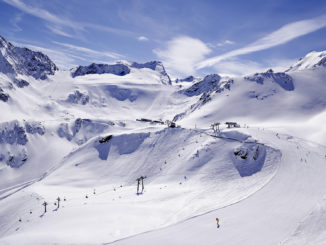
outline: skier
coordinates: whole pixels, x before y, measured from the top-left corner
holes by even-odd
[[[219,218],[216,218],[217,226],[218,229],[220,227],[219,222]]]

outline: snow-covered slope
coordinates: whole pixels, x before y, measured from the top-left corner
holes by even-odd
[[[323,115],[326,110],[326,97],[324,96],[326,89],[326,84],[323,79],[326,75],[326,70],[323,66],[319,68],[285,73],[275,73],[270,70],[264,73],[255,74],[244,77],[236,77],[223,83],[219,84],[208,92],[200,94],[192,99],[187,108],[181,113],[176,115],[175,120],[181,124],[194,127],[194,121],[198,127],[207,127],[214,122],[235,121],[243,125],[248,124],[283,129],[283,132],[290,132],[300,137],[326,144],[325,134],[319,134],[325,130],[319,126],[323,124]],[[226,90],[222,85],[227,84]]]
[[[217,139],[204,133],[186,129],[163,129],[150,133],[146,130],[124,134],[114,134],[107,142],[103,142],[104,137],[96,137],[76,150],[63,160],[60,167],[42,181],[26,188],[22,191],[3,200],[5,206],[12,202],[30,201],[16,210],[16,215],[2,213],[4,219],[15,221],[2,227],[3,242],[18,243],[22,237],[31,235],[34,230],[38,230],[38,235],[34,234],[29,243],[52,241],[64,245],[70,236],[69,242],[75,244],[108,242],[138,233],[168,225],[217,208],[227,206],[247,198],[268,183],[276,173],[281,155],[280,151],[254,142],[249,136],[233,131],[223,133],[223,137],[232,137],[239,140],[230,141],[223,139]],[[61,208],[53,212],[53,204],[49,205],[49,212],[42,216],[41,202],[55,200],[58,196],[66,199]],[[141,195],[136,195],[135,179],[145,175],[145,192]],[[247,156],[236,156],[239,148],[247,152]],[[19,232],[17,232],[17,214],[23,221],[19,226]],[[58,238],[57,233],[64,234],[68,228],[70,233]],[[243,164],[250,166],[251,172],[242,168]],[[78,212],[83,213],[80,218],[74,217]],[[150,219],[142,217],[147,211]],[[26,210],[32,210],[33,214],[26,213]],[[74,225],[78,218],[80,225]],[[102,228],[98,228],[98,223],[102,223]],[[80,235],[80,231],[85,231],[84,235]],[[53,225],[58,227],[51,231]],[[144,220],[139,224],[139,219]]]
[[[261,140],[282,150],[282,160],[279,165],[277,172],[270,182],[254,194],[243,200],[232,205],[217,209],[200,216],[191,218],[172,226],[117,241],[115,244],[230,244],[317,244],[325,244],[326,238],[324,219],[325,191],[323,187],[325,183],[325,177],[319,171],[325,172],[325,162],[324,153],[326,148],[284,135],[277,137],[269,132],[254,129],[244,130],[255,135]],[[214,223],[217,216],[220,220],[220,227],[218,230]]]
[[[52,61],[44,54],[13,46],[1,37],[0,79],[0,244],[168,244],[323,244],[326,238],[324,225],[325,193],[325,161],[326,147],[308,140],[313,140],[325,145],[326,98],[325,69],[318,59],[323,52],[309,55],[286,72],[275,73],[271,70],[242,77],[223,77],[213,74],[200,78],[189,78],[172,83],[161,62],[157,61],[142,63],[122,61],[110,64],[92,64],[65,71],[58,71]],[[144,176],[145,189],[137,194],[137,179]],[[225,121],[238,122],[241,128],[225,128]],[[213,132],[209,125],[221,121],[220,132]],[[216,230],[216,217],[220,218],[220,229]],[[46,214],[42,205],[45,200],[48,204]]]
[[[309,53],[304,57],[299,59],[295,64],[290,67],[287,71],[297,71],[301,70],[312,69],[325,66],[326,64],[326,53],[325,51],[319,52],[313,51]]]

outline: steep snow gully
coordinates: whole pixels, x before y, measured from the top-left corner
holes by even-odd
[[[110,64],[93,64],[60,71],[45,54],[14,46],[0,36],[0,245],[65,244],[213,244],[242,245],[263,244],[302,245],[307,244],[322,245],[326,244],[326,158],[325,123],[326,115],[325,52],[311,52],[302,58],[285,72],[266,71],[241,77],[224,77],[214,73],[201,78],[171,79],[161,62],[157,61],[142,63],[120,61]],[[215,218],[219,218],[219,229]]]

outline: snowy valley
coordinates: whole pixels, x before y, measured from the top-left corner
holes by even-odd
[[[325,52],[311,52],[284,72],[269,71],[230,78],[213,73],[201,78],[172,79],[160,61],[141,63],[121,61],[110,64],[92,64],[61,71],[45,54],[25,48],[16,47],[0,36],[0,244],[212,244],[283,244],[326,244],[326,192],[325,188],[326,156],[326,81]],[[137,190],[137,180],[143,176],[144,189]],[[227,127],[225,122],[236,122],[236,127]],[[220,122],[219,128],[214,131],[210,125]],[[220,228],[216,228],[216,217],[220,220]]]

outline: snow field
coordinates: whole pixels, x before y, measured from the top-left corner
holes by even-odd
[[[37,196],[40,200],[34,200],[28,209],[35,210],[35,214],[29,215],[26,209],[26,205],[16,213],[16,222],[14,226],[4,228],[3,242],[18,243],[22,237],[33,237],[29,243],[52,241],[64,245],[67,241],[77,244],[83,243],[88,244],[114,241],[129,236],[171,225],[194,216],[241,201],[259,190],[272,179],[278,167],[280,153],[268,147],[263,169],[251,177],[241,178],[232,160],[233,149],[240,145],[240,142],[214,138],[206,134],[186,129],[166,129],[148,134],[143,133],[113,136],[112,141],[105,143],[110,149],[106,160],[100,159],[98,150],[93,146],[96,139],[82,146],[64,160],[61,167],[57,169],[45,179],[30,186],[13,196],[6,198],[3,202],[19,202],[26,199],[32,195]],[[141,195],[136,195],[136,178],[145,174],[145,192]],[[61,207],[55,211],[56,207],[52,204],[58,196],[67,198],[65,202],[61,200]],[[41,203],[45,200],[49,202],[49,211],[40,218],[43,210]],[[145,137],[142,142],[130,140],[136,137]],[[123,151],[127,141],[130,147],[127,152]],[[18,221],[18,215],[22,217],[22,222]],[[135,141],[136,145],[130,146]],[[96,194],[92,194],[95,188]]]

